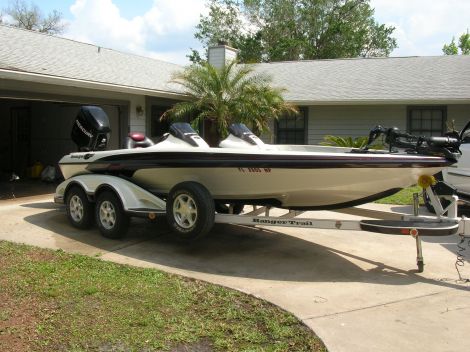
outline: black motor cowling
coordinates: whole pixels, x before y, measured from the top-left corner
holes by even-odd
[[[73,126],[71,134],[72,139],[80,151],[97,151],[106,149],[109,138],[109,134],[111,131],[108,117],[101,107],[93,106],[82,106],[80,109]]]

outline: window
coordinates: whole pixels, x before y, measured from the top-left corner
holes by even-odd
[[[307,123],[307,108],[299,108],[299,115],[288,116],[284,116],[278,119],[276,126],[276,140],[278,144],[306,144],[307,131],[306,127]]]
[[[408,132],[414,135],[425,136],[441,136],[445,132],[446,114],[446,107],[408,107]]]

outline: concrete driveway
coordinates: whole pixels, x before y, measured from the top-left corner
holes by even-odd
[[[125,240],[115,241],[102,238],[97,229],[82,231],[72,228],[67,222],[64,209],[51,203],[52,195],[0,201],[0,239],[97,256],[103,259],[138,266],[151,267],[227,286],[270,301],[293,313],[301,319],[321,337],[330,351],[470,351],[470,341],[467,337],[470,311],[470,285],[457,282],[458,277],[454,267],[457,237],[424,238],[423,249],[426,266],[423,274],[417,273],[415,263],[415,244],[412,238],[356,232],[283,228],[259,229],[229,225],[216,225],[209,237],[190,247],[174,241],[163,220],[153,224],[144,220],[133,220],[131,229]],[[466,265],[461,272],[466,277],[470,277],[469,248]],[[338,217],[338,213],[318,212],[321,217]],[[343,218],[355,218],[351,215],[339,215]]]

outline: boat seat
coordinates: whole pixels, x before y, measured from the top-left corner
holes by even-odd
[[[136,132],[130,132],[127,137],[126,139],[125,146],[126,149],[145,148],[150,147],[150,146],[154,145],[153,141],[142,133]]]

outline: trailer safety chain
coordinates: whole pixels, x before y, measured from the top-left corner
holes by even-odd
[[[460,271],[460,268],[464,267],[465,263],[465,254],[464,252],[468,249],[466,248],[470,248],[470,238],[466,238],[465,236],[461,236],[461,239],[459,243],[457,243],[457,258],[455,263],[455,267],[459,277],[459,281],[463,283],[467,283],[470,282],[470,278],[463,278]],[[467,246],[464,245],[466,240],[467,240]]]

